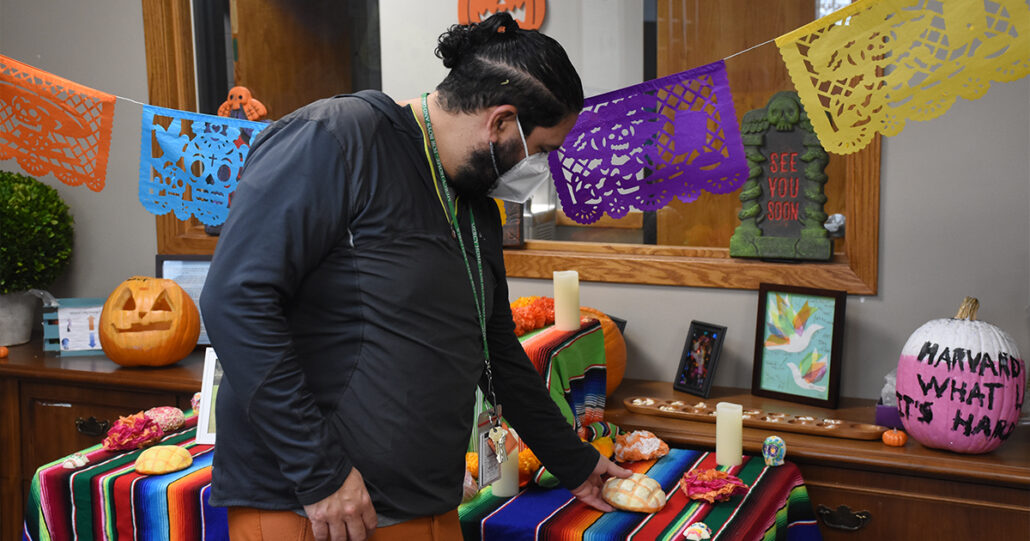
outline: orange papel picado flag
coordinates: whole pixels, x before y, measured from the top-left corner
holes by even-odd
[[[1,55],[0,56],[0,159],[14,159],[29,174],[40,176],[51,172],[61,181],[72,186],[84,184],[94,191],[102,191],[105,181],[116,97],[78,84]]]

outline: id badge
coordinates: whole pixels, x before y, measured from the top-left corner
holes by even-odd
[[[501,407],[498,405],[479,414],[476,430],[477,436],[477,446],[479,461],[478,483],[481,488],[488,486],[499,479],[501,474],[500,467],[495,449],[490,440],[490,431],[501,416]]]

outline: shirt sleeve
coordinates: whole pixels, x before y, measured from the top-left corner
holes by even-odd
[[[508,290],[502,254],[498,254],[499,261],[492,261],[491,266],[498,275],[492,311],[487,322],[488,345],[490,354],[495,392],[503,414],[541,462],[568,489],[574,489],[587,480],[597,464],[599,454],[595,448],[579,439],[573,427],[569,425],[548,393],[541,376],[531,362],[516,335],[508,298]],[[485,375],[479,386],[486,390]],[[501,246],[499,233],[496,246]],[[497,215],[496,204],[492,212]]]
[[[339,242],[345,242],[349,223],[348,168],[337,138],[317,121],[295,119],[263,132],[249,155],[228,218],[221,233],[201,298],[203,318],[227,380],[241,401],[250,427],[277,458],[282,474],[294,484],[296,497],[303,506],[316,502],[338,490],[352,466],[311,393],[297,357],[285,313],[303,280]]]

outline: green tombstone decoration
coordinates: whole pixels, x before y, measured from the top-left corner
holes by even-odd
[[[730,253],[731,257],[802,260],[829,260],[832,255],[833,242],[823,225],[827,218],[823,208],[826,198],[823,187],[827,179],[824,172],[828,158],[795,92],[785,91],[774,94],[765,108],[750,111],[744,115],[741,127],[742,139],[750,170],[749,177],[739,195],[743,207],[738,215],[741,222],[730,239]]]

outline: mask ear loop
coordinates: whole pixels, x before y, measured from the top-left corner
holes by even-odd
[[[530,155],[528,149],[528,144],[524,135],[524,133],[519,120],[518,115],[516,115],[516,121],[521,140],[523,143],[525,155],[525,159],[529,159]],[[494,146],[490,140],[489,145],[492,163],[497,178],[502,177],[497,166],[497,162],[495,157]]]
[[[526,159],[530,157],[530,154],[528,150],[528,145],[517,114],[516,121],[520,136],[524,146],[525,155]]]
[[[499,178],[501,175],[498,169],[495,157],[494,150],[494,146],[491,140],[489,144],[490,151],[492,163],[497,178]]]

